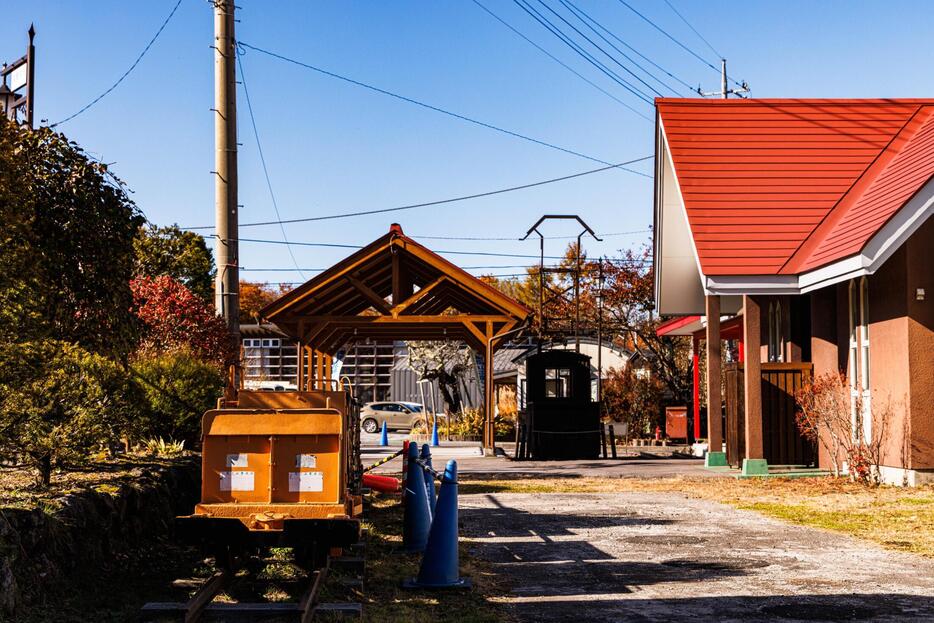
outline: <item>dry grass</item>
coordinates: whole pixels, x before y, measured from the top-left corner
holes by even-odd
[[[582,478],[566,479],[473,480],[460,485],[461,493],[500,492],[537,493],[590,492],[674,492],[690,497],[720,502],[792,523],[840,532],[880,544],[886,548],[934,557],[934,487],[901,488],[893,487],[868,487],[833,478],[765,479],[738,480],[729,478],[611,479]]]
[[[102,460],[74,467],[69,470],[54,470],[50,487],[40,488],[36,486],[35,472],[30,469],[19,467],[0,466],[0,508],[18,508],[29,509],[38,507],[53,511],[57,499],[65,495],[93,489],[101,492],[115,493],[122,484],[130,483],[153,467],[177,464],[178,460],[166,460],[149,457],[128,456],[118,459]]]
[[[406,555],[395,551],[401,546],[402,510],[397,499],[375,499],[368,515],[367,575],[365,590],[361,600],[364,605],[364,619],[369,622],[380,623],[407,621],[432,621],[466,623],[484,623],[510,621],[509,615],[502,608],[488,601],[488,597],[508,593],[508,587],[494,584],[487,563],[471,556],[466,545],[462,543],[459,552],[461,573],[472,580],[473,588],[469,590],[415,591],[401,588],[402,580],[416,576],[421,555]]]

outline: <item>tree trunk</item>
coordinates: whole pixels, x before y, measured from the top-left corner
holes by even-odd
[[[38,461],[37,468],[38,472],[37,477],[37,485],[42,488],[47,488],[51,482],[51,475],[52,469],[51,458],[50,454],[42,457]]]

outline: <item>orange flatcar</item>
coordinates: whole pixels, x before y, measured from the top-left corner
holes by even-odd
[[[177,518],[177,529],[182,540],[200,545],[215,555],[219,567],[234,567],[258,547],[293,547],[296,562],[309,569],[320,566],[329,552],[357,542],[362,509],[359,416],[353,397],[347,391],[257,392],[240,390],[234,400],[220,400],[218,408],[207,412],[202,419],[202,495],[192,514]]]

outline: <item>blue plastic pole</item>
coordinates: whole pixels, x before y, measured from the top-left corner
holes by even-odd
[[[425,551],[417,578],[405,582],[404,586],[412,588],[447,588],[470,587],[470,579],[459,577],[457,491],[457,466],[455,460],[450,460],[446,467],[437,504],[437,511],[433,522]]]
[[[433,426],[431,442],[431,447],[439,447],[440,445],[437,421],[436,417]]]
[[[425,482],[426,490],[429,502],[429,507],[434,515],[436,504],[436,492],[434,482],[435,480],[433,475],[428,471],[423,472]],[[433,469],[430,450],[428,444],[423,444],[421,450],[421,458],[429,468]]]
[[[389,445],[387,429],[385,420],[382,422],[381,429],[380,446],[385,447]]]
[[[408,472],[404,490],[405,502],[403,522],[403,550],[409,552],[420,552],[424,550],[427,542],[432,520],[424,477],[423,469],[418,463],[418,445],[410,442],[408,457]]]

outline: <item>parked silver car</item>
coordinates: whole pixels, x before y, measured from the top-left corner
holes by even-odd
[[[422,404],[407,402],[372,402],[365,404],[361,411],[361,427],[365,432],[374,433],[379,431],[385,421],[387,430],[397,430],[402,429],[411,430],[416,421],[424,417]]]

